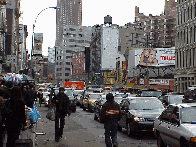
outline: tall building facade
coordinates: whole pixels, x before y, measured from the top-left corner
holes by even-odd
[[[176,46],[175,44],[176,51],[175,55],[176,59],[175,68],[175,74],[174,76],[175,80],[176,92],[181,93],[183,93],[188,89],[186,88],[192,85],[196,85],[196,76],[195,78],[196,72],[196,59],[195,61],[196,55],[196,44],[195,46],[196,38],[196,19],[195,21],[196,13],[196,1],[194,0],[178,0],[177,5],[177,9],[176,36]]]
[[[67,25],[72,25],[76,26],[78,25],[82,25],[82,0],[57,0],[57,6],[58,10],[57,8],[56,20],[56,46],[60,46],[62,42],[63,32],[63,27]]]
[[[149,16],[144,15],[143,13],[139,13],[139,7],[135,6],[135,22],[140,28],[144,30],[144,32],[145,32],[143,37],[145,40],[145,47],[152,48],[163,48],[174,47],[175,45],[175,40],[176,20],[176,13],[177,15],[176,8],[176,4],[175,0],[165,0],[165,2],[164,13],[159,16],[158,15],[154,16],[151,14],[149,14]]]
[[[71,48],[71,42],[75,42],[74,39],[76,39],[75,37],[79,37],[74,34],[76,30],[75,26],[78,27],[82,25],[82,0],[57,0],[57,8],[56,21],[56,41],[55,46],[56,50],[55,63],[55,75],[56,83],[61,84],[63,84],[64,80],[70,79],[71,78],[72,64],[72,49],[76,48],[76,50],[80,48],[73,45]],[[81,34],[80,32],[76,35]],[[81,30],[77,30],[78,32]],[[78,39],[81,40],[81,39],[82,38]],[[73,37],[74,37],[74,38],[70,38]],[[70,46],[69,44],[70,41]],[[82,42],[77,42],[80,43]]]
[[[73,65],[72,61],[73,53],[78,52],[84,52],[86,46],[90,46],[92,31],[92,27],[82,26],[66,25],[63,30],[62,43],[63,44],[59,47],[56,47],[56,52],[55,71],[55,79],[59,80],[58,81],[58,83],[63,83],[65,80],[73,78],[72,77]]]

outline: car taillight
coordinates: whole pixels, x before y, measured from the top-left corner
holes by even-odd
[[[192,142],[196,142],[196,137],[191,137],[190,140]]]

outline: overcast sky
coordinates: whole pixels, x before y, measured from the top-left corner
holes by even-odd
[[[160,15],[164,10],[164,4],[165,0],[82,0],[82,26],[92,26],[96,24],[104,24],[104,16],[108,15],[112,16],[112,20],[113,24],[117,24],[121,26],[129,22],[134,22],[135,10],[135,6],[139,6],[139,11],[145,15],[153,14],[154,15]],[[56,0],[21,0],[20,4],[22,13],[23,11],[22,17],[19,22],[22,24],[27,25],[28,32],[27,43],[27,48],[30,54],[31,47],[33,24],[35,24],[35,33],[43,33],[43,54],[47,56],[48,47],[55,47],[56,29],[56,9],[48,9],[42,12],[43,9],[50,7],[56,7]],[[37,18],[37,16],[41,11],[41,14]],[[36,24],[35,21],[36,17],[37,19]]]

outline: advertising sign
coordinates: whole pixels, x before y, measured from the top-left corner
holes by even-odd
[[[101,70],[115,70],[116,68],[116,61],[118,46],[119,31],[118,28],[108,27],[103,27],[102,29],[101,46]]]
[[[42,54],[42,49],[43,37],[43,33],[35,33],[34,36],[34,49],[33,54]]]
[[[81,90],[85,89],[84,88],[84,82],[81,82],[77,81],[79,82],[75,81],[77,82],[73,81],[65,81],[64,83],[64,87],[69,88]]]
[[[144,66],[168,66],[175,65],[175,48],[155,48],[147,49],[149,48],[145,48],[143,49],[139,49],[135,50],[135,66],[139,65]]]
[[[169,85],[169,79],[149,79],[149,84],[163,85]]]
[[[110,72],[106,72],[105,77],[105,84],[114,84],[115,82],[115,78],[116,78],[115,74]]]

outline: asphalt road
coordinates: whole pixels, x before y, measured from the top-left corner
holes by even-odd
[[[45,135],[37,135],[37,141],[36,139],[37,145],[39,147],[105,147],[104,129],[104,125],[93,119],[94,118],[94,114],[90,112],[86,111],[83,111],[81,108],[77,107],[76,113],[72,113],[70,117],[66,117],[66,118],[63,137],[59,142],[55,142],[54,138],[55,136],[54,121],[50,121],[45,117],[47,112],[48,112],[48,108],[43,106],[42,107],[38,107],[38,111],[39,111],[41,115],[41,119],[38,120],[37,127],[37,133],[41,133],[43,132],[47,134]],[[146,132],[140,133],[133,137],[128,137],[125,130],[124,129],[120,132],[118,132],[118,139],[119,147],[157,147],[156,143],[156,139],[154,138],[153,133],[150,133]]]

